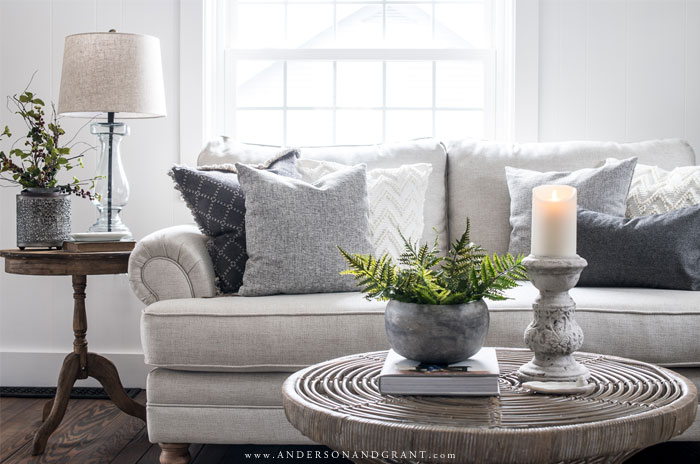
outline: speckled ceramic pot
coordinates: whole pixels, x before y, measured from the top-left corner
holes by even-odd
[[[462,361],[477,353],[483,346],[489,328],[489,314],[487,304],[482,300],[460,305],[428,305],[398,302],[393,300],[388,303],[385,313],[385,327],[390,345],[397,353],[409,359],[427,363],[447,364]]]
[[[57,189],[26,189],[16,196],[17,213],[16,217],[17,231],[17,247],[21,249],[28,247],[62,247],[64,241],[69,240],[71,229],[71,203],[70,194],[61,192]]]

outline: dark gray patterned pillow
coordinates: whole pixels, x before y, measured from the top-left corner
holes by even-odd
[[[245,198],[240,186],[235,167],[230,165],[204,166],[198,168],[192,168],[181,166],[174,166],[169,173],[185,201],[202,233],[211,237],[208,243],[208,249],[212,259],[217,277],[219,290],[224,293],[236,293],[241,284],[247,258],[245,242]],[[295,161],[299,155],[297,150],[286,150],[265,164],[255,167],[288,177],[301,178],[295,167]]]

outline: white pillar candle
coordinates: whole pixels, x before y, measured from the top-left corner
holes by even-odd
[[[573,187],[565,185],[544,185],[533,188],[532,204],[531,254],[540,257],[572,257],[576,255],[577,201],[577,190]]]

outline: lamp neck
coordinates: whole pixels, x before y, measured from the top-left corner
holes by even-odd
[[[107,123],[109,124],[113,124],[114,122],[114,112],[108,112],[107,115]]]

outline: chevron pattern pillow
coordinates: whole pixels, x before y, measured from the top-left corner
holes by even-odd
[[[424,227],[424,206],[429,176],[433,167],[427,163],[417,163],[396,168],[373,169],[367,171],[367,183],[369,206],[370,239],[377,255],[388,253],[396,260],[405,249],[399,231],[406,237],[415,241],[421,238]],[[328,174],[350,168],[350,166],[332,162],[306,159],[297,159],[296,166],[304,181],[312,183]]]
[[[689,166],[679,167],[669,171],[664,170],[656,166],[637,164],[634,174],[627,199],[626,218],[662,214],[674,210],[700,204],[700,166]]]

